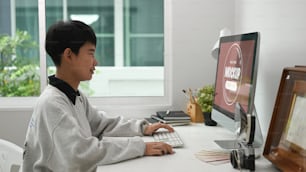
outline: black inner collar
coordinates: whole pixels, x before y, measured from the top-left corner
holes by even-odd
[[[75,106],[76,96],[80,96],[80,95],[79,91],[75,91],[69,84],[64,81],[60,79],[55,77],[55,75],[52,75],[48,77],[49,79],[49,84],[57,88],[63,92],[71,101]]]

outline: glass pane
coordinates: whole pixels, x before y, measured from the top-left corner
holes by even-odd
[[[164,57],[163,56],[163,46],[164,48],[163,35],[164,22],[163,15],[163,0],[126,0],[125,3],[125,66],[163,66]]]
[[[0,3],[0,50],[0,97],[36,96],[40,94],[39,60],[38,37],[38,11],[37,0],[15,0],[16,7],[10,0],[2,0]]]
[[[130,31],[132,33],[147,33],[151,34],[154,33],[158,33],[162,34],[163,32],[163,17],[164,19],[163,10],[163,0],[128,0],[125,2],[129,2],[129,4],[127,3],[128,8],[126,9],[129,9]]]
[[[163,66],[163,38],[132,38],[130,42],[131,45],[130,48],[131,55],[129,60],[130,64],[128,65],[133,66]]]
[[[98,66],[114,66],[114,38],[105,38],[97,37],[97,44],[95,56],[98,62]]]

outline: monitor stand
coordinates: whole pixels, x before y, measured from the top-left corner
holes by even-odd
[[[236,149],[241,148],[240,143],[238,140],[215,140],[215,143],[219,145],[221,148],[226,149]]]
[[[226,149],[238,149],[245,146],[250,145],[254,148],[261,148],[263,143],[263,138],[260,127],[255,106],[254,105],[253,114],[248,116],[246,114],[241,107],[239,103],[235,106],[235,116],[236,130],[237,138],[234,140],[215,140],[215,143],[218,144],[221,148]],[[246,137],[248,141],[251,137],[252,141],[251,144],[246,142],[245,139]],[[250,122],[249,119],[251,115],[254,121],[255,122]],[[244,132],[244,138],[240,138],[243,134]],[[247,131],[246,128],[250,128]]]

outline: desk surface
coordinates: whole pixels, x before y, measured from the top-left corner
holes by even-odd
[[[195,153],[204,150],[221,149],[213,140],[234,139],[233,133],[230,132],[221,127],[210,127],[203,124],[193,124],[186,126],[180,126],[174,127],[184,142],[184,147],[174,149],[176,153],[171,155],[161,156],[146,156],[126,161],[111,165],[99,166],[97,172],[113,171],[117,171],[150,172],[163,171],[176,172],[219,171],[237,172],[237,169],[235,169],[231,166],[230,162],[225,164],[217,165],[212,165],[204,162],[200,160],[195,157]],[[271,163],[262,156],[255,161],[256,167],[256,171],[269,172],[278,171]],[[144,137],[143,139],[146,141],[151,141],[154,139],[151,137]],[[242,171],[248,171],[247,169]]]

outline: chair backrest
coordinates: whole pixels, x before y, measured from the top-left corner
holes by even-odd
[[[0,172],[16,172],[21,171],[21,169],[23,158],[23,149],[15,144],[11,142],[1,139],[0,140]]]

